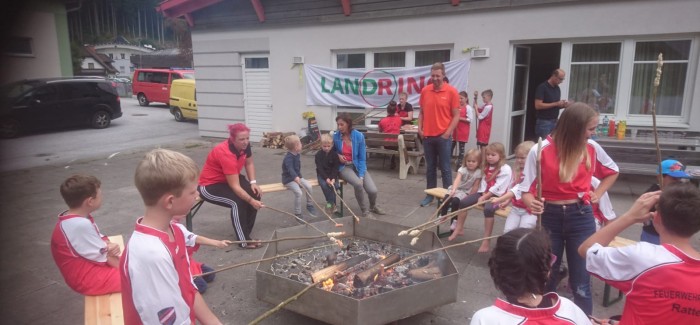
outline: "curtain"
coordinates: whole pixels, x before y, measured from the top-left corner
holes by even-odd
[[[569,97],[575,101],[584,102],[593,107],[601,113],[606,114],[615,114],[619,72],[620,51],[621,47],[621,43],[601,43],[599,44],[574,44],[572,55],[572,63],[571,72],[569,76]]]

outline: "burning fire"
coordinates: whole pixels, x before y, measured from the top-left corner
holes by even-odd
[[[327,291],[331,291],[334,285],[334,281],[330,278],[322,282],[322,289],[326,290]]]

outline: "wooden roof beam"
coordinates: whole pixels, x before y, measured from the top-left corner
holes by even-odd
[[[351,14],[351,5],[350,0],[341,0],[342,8],[343,8],[343,12],[345,16],[350,16]]]
[[[265,15],[264,8],[260,0],[251,0],[251,2],[253,6],[259,21],[262,22],[266,21],[265,20]]]

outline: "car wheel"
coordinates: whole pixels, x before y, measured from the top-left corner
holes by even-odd
[[[5,138],[13,138],[18,136],[21,128],[18,120],[11,118],[3,119],[0,123],[0,137]]]
[[[143,93],[139,93],[137,96],[138,101],[140,106],[148,106],[149,104],[149,102],[145,95]]]
[[[90,123],[93,128],[100,129],[106,128],[110,125],[111,121],[111,117],[109,113],[107,111],[101,110],[96,112],[95,112],[92,117]]]
[[[176,107],[173,107],[171,110],[172,114],[173,114],[176,121],[181,122],[185,121],[185,119],[180,109]]]

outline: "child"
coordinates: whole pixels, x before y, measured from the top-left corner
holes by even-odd
[[[487,89],[481,93],[483,104],[480,108],[475,101],[475,105],[478,109],[477,142],[477,146],[481,149],[486,146],[487,146],[490,138],[491,128],[492,124],[493,106],[491,102],[492,101],[493,93],[491,89]],[[477,96],[478,92],[475,92],[475,97]]]
[[[455,212],[459,209],[461,200],[462,200],[469,195],[476,193],[479,186],[482,175],[481,167],[481,152],[477,149],[473,148],[466,153],[463,160],[462,166],[458,169],[457,174],[453,183],[448,189],[448,193],[444,198],[446,201],[450,197],[450,202],[445,204],[440,214],[444,215],[448,213],[448,208]],[[457,220],[461,219],[462,226],[467,213],[463,213],[458,216]],[[451,228],[454,231],[458,225],[453,221]]]
[[[664,187],[673,184],[681,182],[684,179],[688,179],[691,177],[685,171],[685,166],[678,161],[672,159],[668,159],[661,162],[661,170],[659,171],[662,175],[662,182]],[[654,226],[652,220],[646,220],[643,225],[640,240],[643,241],[659,245],[660,241],[659,235]],[[658,184],[654,184],[649,188],[645,192],[659,191],[662,187]],[[651,212],[655,212],[654,208]]]
[[[76,292],[85,295],[101,295],[121,291],[121,286],[118,268],[120,249],[117,244],[109,242],[108,238],[101,234],[90,213],[100,208],[102,201],[101,181],[95,177],[87,175],[73,175],[64,181],[60,187],[60,192],[65,202],[68,206],[68,210],[60,214],[51,239],[51,250],[54,260],[62,274],[67,285]]]
[[[400,134],[401,129],[402,121],[400,117],[395,115],[396,111],[396,102],[392,100],[389,103],[387,107],[387,116],[381,119],[378,125],[379,131],[383,133],[396,134]],[[396,166],[396,156],[391,154],[390,168],[395,170]],[[397,140],[393,138],[385,138],[385,141],[389,141],[396,142]],[[390,149],[397,150],[398,146],[393,147],[391,146],[387,146],[386,149]]]
[[[472,318],[470,325],[509,324],[592,324],[583,311],[567,298],[561,297],[555,292],[546,293],[545,284],[551,271],[551,266],[554,261],[550,242],[546,233],[541,230],[518,228],[507,233],[498,238],[495,249],[488,262],[490,273],[496,288],[503,293],[505,299],[497,298],[493,305],[477,311]]]
[[[522,181],[524,176],[523,171],[526,159],[530,149],[534,146],[534,142],[530,141],[524,141],[515,148],[516,168],[516,172],[511,184],[511,189],[504,195],[492,201],[492,203],[500,208],[507,206],[510,199],[512,207],[505,223],[504,234],[516,228],[535,228],[538,218],[529,211],[522,200],[522,194],[518,186]]]
[[[454,147],[458,144],[459,151],[456,165],[459,166],[463,163],[461,161],[464,156],[465,145],[469,140],[471,117],[473,113],[472,107],[468,105],[468,94],[464,91],[459,92],[460,102],[459,121],[453,133],[452,152],[454,152]]]
[[[700,309],[700,253],[692,244],[691,238],[700,231],[700,190],[695,185],[682,183],[664,186],[663,191],[649,192],[641,195],[628,211],[584,241],[578,248],[578,253],[586,259],[586,269],[592,274],[625,293],[626,299],[622,315],[621,324],[698,324],[698,313]],[[656,245],[645,242],[619,248],[605,247],[626,228],[645,221],[652,217],[656,228],[660,236],[661,245]],[[656,204],[657,212],[649,212]]]
[[[178,215],[173,218],[173,224],[181,229],[184,235],[187,248],[188,257],[190,261],[190,272],[194,275],[215,271],[214,269],[193,259],[193,254],[199,250],[200,245],[206,245],[221,248],[227,247],[232,242],[228,240],[216,240],[197,235],[191,232],[183,225],[181,223],[185,216],[186,215]],[[215,273],[201,277],[194,278],[194,282],[200,294],[204,294],[209,286],[206,284],[212,282],[215,278]]]
[[[506,158],[504,145],[496,142],[488,145],[484,147],[485,161],[483,168],[483,174],[478,192],[467,197],[461,201],[460,208],[464,208],[479,203],[489,200],[493,197],[498,197],[503,195],[507,190],[512,177],[512,169],[505,162]],[[490,237],[493,230],[495,210],[499,207],[489,202],[484,204],[483,210],[485,218],[484,221],[485,228],[484,233],[484,237]],[[458,219],[457,230],[447,239],[452,240],[457,236],[463,234],[463,227],[464,221],[460,224]],[[490,248],[490,239],[485,239],[477,252],[482,253],[488,252]]]
[[[301,174],[301,167],[300,154],[302,147],[299,137],[294,134],[285,138],[285,146],[288,151],[284,158],[282,166],[282,182],[286,188],[294,193],[295,199],[294,213],[300,224],[304,218],[301,211],[302,196],[306,196],[306,206],[311,218],[315,218],[315,208],[311,200],[311,197],[302,191],[302,185],[310,195],[312,192],[312,186]]]
[[[144,202],[146,209],[144,215],[136,221],[135,229],[120,260],[120,266],[122,285],[122,302],[125,324],[172,324],[176,321],[183,324],[194,324],[196,320],[203,324],[222,324],[207,306],[192,280],[184,235],[180,228],[171,223],[174,216],[186,214],[193,205],[198,194],[197,189],[198,168],[192,159],[180,153],[164,149],[156,149],[149,152],[137,167],[134,178],[136,186]]]
[[[337,211],[336,204],[336,198],[335,189],[338,189],[336,182],[339,173],[338,171],[340,163],[337,152],[334,147],[333,140],[329,134],[321,134],[321,150],[318,151],[315,156],[316,171],[319,185],[323,192],[326,199],[326,209],[327,214],[335,213]]]

